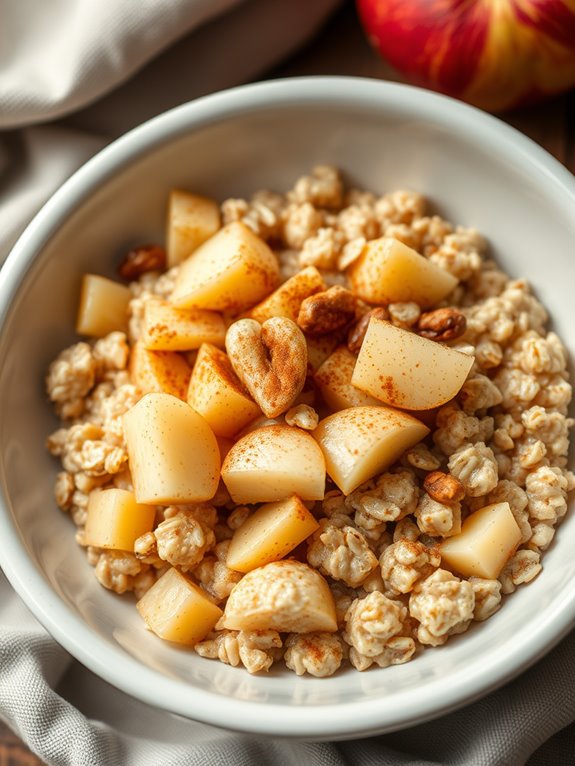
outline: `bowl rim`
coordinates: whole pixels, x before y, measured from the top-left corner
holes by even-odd
[[[98,635],[53,590],[36,565],[32,566],[25,546],[2,492],[0,496],[0,566],[17,593],[48,632],[77,660],[118,689],[150,705],[198,721],[238,731],[275,736],[315,739],[340,739],[389,732],[427,721],[470,703],[508,682],[548,652],[575,624],[575,591],[557,597],[545,620],[539,620],[527,636],[519,636],[512,652],[502,652],[495,657],[488,671],[477,667],[448,684],[433,678],[414,700],[411,692],[394,694],[394,704],[385,706],[385,700],[368,697],[356,702],[299,706],[239,700],[196,688],[190,696],[188,682],[170,678],[142,664]],[[425,119],[456,131],[484,146],[491,142],[552,180],[575,205],[575,179],[563,165],[530,139],[493,116],[448,97],[410,86],[358,77],[312,76],[270,81],[236,87],[189,102],[157,116],[126,133],[93,156],[62,185],[36,215],[12,249],[0,273],[0,328],[37,254],[51,238],[62,221],[119,168],[130,164],[148,151],[182,135],[218,122],[265,109],[305,106],[381,108],[381,104],[418,119]]]

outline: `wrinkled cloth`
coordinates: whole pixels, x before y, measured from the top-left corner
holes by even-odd
[[[0,0],[0,263],[28,221],[48,197],[80,164],[118,135],[151,116],[197,96],[260,77],[312,36],[340,0],[67,0]],[[58,766],[225,766],[302,766],[362,766],[456,764],[463,766],[543,766],[575,763],[575,632],[566,638],[545,659],[504,688],[448,716],[394,734],[342,743],[315,743],[264,738],[233,733],[171,715],[130,698],[98,678],[72,658],[39,625],[0,573],[0,719],[9,725],[44,762]]]
[[[349,742],[319,743],[263,738],[228,732],[154,709],[116,690],[76,662],[48,636],[0,575],[0,716],[46,763],[56,766],[238,766],[395,766],[402,764],[413,766],[522,766],[571,766],[575,758],[575,633],[571,634],[537,665],[504,688],[448,716],[396,733]]]

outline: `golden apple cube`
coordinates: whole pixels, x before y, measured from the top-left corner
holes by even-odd
[[[174,568],[170,569],[162,575],[137,603],[137,608],[149,629],[162,639],[186,646],[191,646],[204,639],[213,628],[223,614],[222,610],[214,604],[203,590]]]
[[[392,238],[385,237],[368,242],[358,259],[352,263],[347,272],[351,290],[361,299],[371,304],[386,304],[398,302],[416,302],[423,308],[432,306],[447,296],[459,282],[455,277],[400,241]]]
[[[296,322],[300,307],[304,299],[314,294],[325,290],[326,286],[318,270],[313,265],[303,269],[281,285],[269,296],[249,311],[249,317],[262,323],[268,319],[277,316],[287,317]]]
[[[404,451],[423,439],[429,432],[427,426],[406,413],[379,405],[354,407],[341,410],[323,419],[313,433],[324,455],[328,474],[343,493],[347,495],[369,479],[383,471],[399,458]]]
[[[508,503],[503,503],[492,504],[474,512],[465,519],[460,533],[444,540],[439,546],[443,564],[466,577],[472,576],[496,580],[508,560],[515,552],[521,540],[521,532]]]
[[[438,342],[424,338],[412,332],[399,328],[384,320],[371,318],[351,380],[354,386],[391,406],[414,410],[425,410],[440,406],[453,398],[460,390],[474,364],[474,357],[455,350]]]
[[[306,337],[308,365],[308,372],[313,375],[332,353],[338,345],[341,339],[331,334],[317,337]]]
[[[271,562],[281,559],[319,528],[319,524],[296,494],[288,499],[263,505],[236,530],[231,540],[226,559],[227,566],[237,571],[246,572]]]
[[[325,461],[321,450],[311,435],[303,430],[285,425],[270,425],[251,431],[236,442],[224,460],[221,473],[224,482],[234,502],[242,504],[279,501],[296,494],[303,500],[323,500],[325,489]]]
[[[269,563],[249,572],[235,585],[227,601],[222,622],[224,628],[232,630],[275,630],[279,632],[334,632],[338,629],[333,596],[326,581],[319,572],[298,561],[288,559]]]
[[[120,331],[127,332],[128,326],[128,305],[132,297],[129,287],[104,277],[92,274],[85,274],[82,279],[80,299],[76,325],[76,330],[79,334],[94,337],[103,337],[113,331]]]
[[[225,343],[226,327],[223,317],[219,313],[202,309],[183,309],[175,307],[170,303],[159,298],[146,301],[144,305],[141,339],[144,346],[149,350],[174,351],[186,351],[198,349],[202,343],[211,343],[223,349]]]
[[[352,385],[351,381],[357,358],[344,346],[340,346],[326,359],[314,375],[314,380],[327,406],[334,412],[347,408],[357,406],[379,406],[380,401]]]
[[[187,398],[188,403],[205,418],[217,436],[232,437],[236,434],[247,424],[262,414],[261,410],[248,393],[234,371],[228,356],[222,351],[209,344],[202,344],[190,380]]]
[[[182,263],[171,298],[174,305],[183,308],[200,308],[238,313],[252,306],[270,293],[277,285],[279,278],[279,265],[276,257],[266,243],[242,222],[233,222],[224,227],[202,245]]]
[[[87,545],[108,549],[114,549],[133,552],[135,539],[152,530],[154,525],[156,512],[155,506],[141,504],[137,503],[133,493],[124,489],[114,488],[92,491],[89,496],[85,529],[85,541]]]
[[[285,420],[281,415],[276,418],[268,418],[263,414],[246,425],[237,435],[234,439],[237,441],[252,432],[265,427],[274,426],[285,426]]]
[[[167,259],[168,269],[183,261],[204,242],[217,232],[221,224],[219,205],[214,200],[174,188],[170,193],[168,207],[166,239]]]
[[[164,351],[151,351],[145,348],[142,341],[137,341],[133,346],[130,355],[129,370],[131,382],[143,393],[160,392],[170,394],[185,401],[192,371],[185,359],[176,352]]]
[[[123,417],[124,432],[134,487],[134,493],[138,503],[163,504],[177,503],[181,504],[208,501],[215,495],[219,483],[220,453],[216,438],[207,422],[186,403],[175,397],[164,393],[149,393],[138,401]]]

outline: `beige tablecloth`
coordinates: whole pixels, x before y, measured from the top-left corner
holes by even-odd
[[[0,262],[35,211],[71,172],[106,143],[139,122],[174,105],[212,91],[264,76],[267,70],[312,36],[340,0],[62,0],[0,0]],[[525,763],[558,766],[575,762],[575,633],[568,637],[539,664],[495,694],[442,719],[395,734],[354,742],[333,744],[278,741],[230,733],[177,718],[137,702],[99,680],[62,650],[34,619],[0,573],[0,715],[46,763],[62,766],[193,766],[264,766],[381,766],[385,764],[443,764],[516,766]]]

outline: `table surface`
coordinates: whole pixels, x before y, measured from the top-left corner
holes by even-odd
[[[323,74],[364,76],[397,81],[401,79],[383,62],[379,59],[367,43],[357,20],[352,2],[347,2],[332,18],[316,38],[270,75],[277,77]],[[501,116],[506,121],[520,130],[545,148],[575,173],[575,90],[568,94],[554,99],[542,105],[518,110]],[[0,766],[41,766],[42,762],[32,754],[18,738],[0,722]]]

